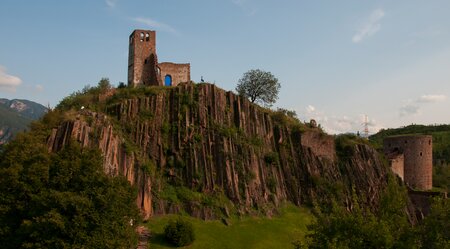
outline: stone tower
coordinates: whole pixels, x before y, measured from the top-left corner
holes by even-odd
[[[142,85],[161,85],[160,79],[157,67],[158,63],[156,51],[156,32],[148,30],[134,30],[129,37],[129,48],[128,71],[128,85],[135,86]]]
[[[403,178],[406,184],[413,188],[424,190],[430,190],[432,187],[432,136],[428,135],[409,135],[404,136],[397,136],[389,137],[384,139],[384,152],[390,161],[393,171],[398,175]]]

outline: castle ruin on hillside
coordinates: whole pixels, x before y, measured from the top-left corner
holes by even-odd
[[[406,135],[404,136],[393,136],[384,139],[384,152],[388,159],[392,170],[398,176],[410,187],[419,190],[428,190],[432,189],[432,136],[428,135]]]
[[[129,48],[128,71],[128,85],[131,86],[145,85],[170,86],[175,86],[181,83],[190,81],[190,63],[183,64],[179,64],[168,62],[158,63],[156,48],[156,32],[149,30],[134,30],[129,37]]]

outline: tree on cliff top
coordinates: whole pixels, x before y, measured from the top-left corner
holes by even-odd
[[[270,106],[278,99],[278,94],[281,87],[280,84],[275,76],[269,72],[263,71],[258,69],[254,69],[246,72],[240,80],[236,88],[239,95],[249,98],[252,103],[260,103],[265,105]]]

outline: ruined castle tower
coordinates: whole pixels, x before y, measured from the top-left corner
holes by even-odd
[[[143,84],[144,85],[162,85],[160,79],[158,72],[157,66],[158,64],[156,52],[156,32],[148,30],[134,30],[129,38],[129,48],[128,71],[128,85],[135,86]]]
[[[169,62],[158,63],[156,49],[156,32],[149,30],[134,30],[129,38],[129,49],[128,72],[128,85],[133,86],[144,85],[175,86],[179,84],[179,83],[190,82],[190,63],[180,64]]]
[[[387,156],[390,162],[392,170],[403,179],[406,184],[413,188],[421,190],[430,190],[432,187],[432,136],[428,135],[409,135],[404,136],[397,136],[389,137],[384,139],[384,152]]]

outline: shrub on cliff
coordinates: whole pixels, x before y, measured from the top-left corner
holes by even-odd
[[[185,246],[190,244],[195,240],[195,236],[193,227],[191,223],[187,221],[180,218],[181,219],[175,220],[177,221],[172,220],[168,223],[164,230],[164,235],[167,240],[167,241],[176,246],[179,247]]]

